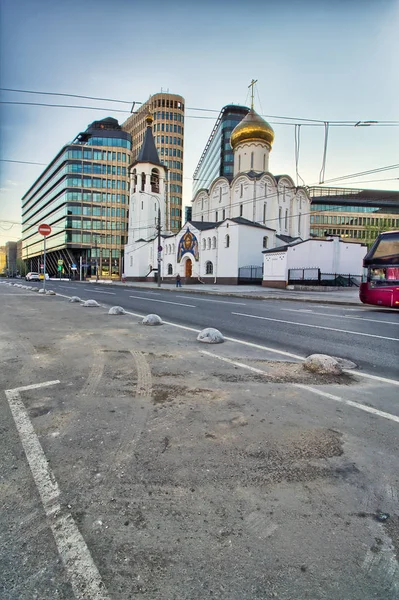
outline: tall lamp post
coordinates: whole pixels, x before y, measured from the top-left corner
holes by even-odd
[[[140,191],[141,194],[145,194],[150,196],[158,202],[158,220],[156,228],[157,230],[157,265],[158,269],[157,280],[157,287],[161,287],[161,254],[162,250],[161,241],[161,211],[159,198],[147,192]]]

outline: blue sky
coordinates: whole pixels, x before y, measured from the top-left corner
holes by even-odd
[[[247,103],[248,82],[253,78],[258,79],[255,109],[262,114],[326,120],[399,120],[399,35],[399,2],[395,0],[291,0],[269,1],[203,0],[197,3],[180,0],[141,2],[134,0],[68,0],[1,0],[1,87],[69,93],[144,102],[153,93],[168,89],[185,97],[187,106],[219,110],[228,103]],[[1,158],[48,163],[59,149],[95,119],[112,116],[123,122],[125,115],[111,110],[125,106],[104,102],[2,92],[0,100],[60,103],[104,107],[104,111],[1,105],[0,146]],[[398,127],[330,128],[325,179],[399,163]],[[0,220],[20,221],[20,199],[43,169],[39,166],[1,162]],[[184,196],[186,204],[191,200],[191,178],[218,114],[186,110]],[[322,127],[302,127],[299,172],[307,185],[317,183],[322,162],[323,132]],[[273,124],[276,136],[269,167],[274,174],[287,173],[295,177],[293,126]],[[0,243],[18,239],[21,229],[0,221]],[[364,188],[399,189],[399,179],[358,184]],[[399,177],[399,170],[359,178],[358,182]]]

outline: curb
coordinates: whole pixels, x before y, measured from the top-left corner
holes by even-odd
[[[360,301],[348,300],[342,300],[314,298],[293,297],[278,295],[252,295],[250,294],[219,291],[198,290],[188,289],[185,287],[183,288],[185,293],[201,295],[212,295],[235,298],[240,298],[258,300],[278,300],[309,303],[324,304],[347,306],[348,305],[360,307],[364,306]],[[174,287],[173,289],[162,287],[160,288],[156,287],[146,288],[129,284],[118,283],[117,287],[129,288],[139,290],[160,290],[168,292],[175,292]],[[109,286],[113,284],[95,282],[99,285]]]

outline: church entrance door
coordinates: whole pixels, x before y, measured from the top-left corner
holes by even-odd
[[[190,278],[192,275],[192,263],[190,259],[187,259],[185,265],[185,276],[186,278]]]

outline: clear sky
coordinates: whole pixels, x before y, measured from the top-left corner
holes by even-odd
[[[248,84],[253,77],[258,80],[255,107],[260,114],[327,120],[399,120],[399,0],[200,0],[178,0],[142,2],[135,0],[34,0],[1,0],[1,87],[67,93],[143,102],[152,94],[162,90],[184,95],[187,106],[219,110],[228,103],[247,104]],[[112,116],[123,122],[128,115],[112,111],[125,106],[108,102],[1,92],[1,101],[44,102],[104,107],[104,110],[78,110],[1,104],[0,158],[48,163],[60,148],[95,119]],[[398,127],[352,127],[330,128],[325,179],[399,163]],[[41,166],[1,162],[0,243],[18,239],[21,229],[3,221],[20,221],[20,199],[41,172]],[[184,197],[186,205],[191,201],[191,178],[218,114],[186,110]],[[299,172],[307,185],[318,183],[323,151],[323,128],[302,126]],[[282,119],[269,117],[276,135],[269,167],[273,174],[289,173],[295,180],[294,127],[280,124]],[[399,169],[352,180],[354,184],[367,188],[398,189]],[[373,180],[395,178],[389,182]]]

